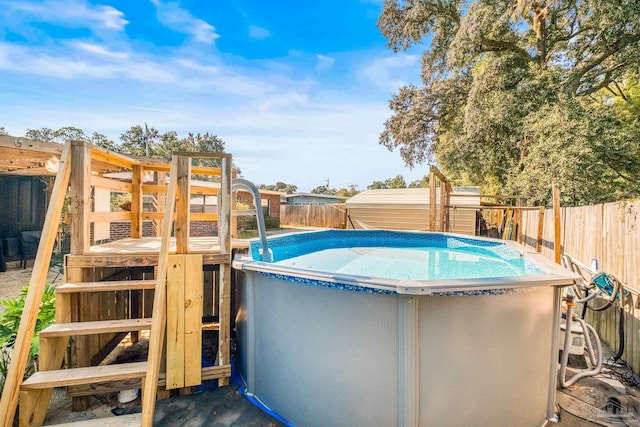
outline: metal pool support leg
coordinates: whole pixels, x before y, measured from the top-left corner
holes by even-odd
[[[399,346],[398,369],[398,426],[411,427],[419,425],[419,404],[420,400],[418,347],[419,337],[418,310],[420,297],[409,296],[398,298],[398,321]]]
[[[557,361],[559,349],[558,335],[560,330],[560,312],[562,297],[563,287],[554,287],[553,313],[552,332],[551,337],[552,341],[550,359],[548,395],[546,421],[556,423],[560,421],[555,411],[555,403],[557,383]]]

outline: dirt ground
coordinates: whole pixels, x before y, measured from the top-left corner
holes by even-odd
[[[18,297],[22,289],[27,286],[31,278],[32,268],[33,261],[29,261],[27,269],[20,269],[17,261],[15,262],[7,263],[8,271],[0,273],[0,301],[9,298]],[[63,283],[63,276],[58,267],[54,267],[49,270],[47,278],[47,283],[57,285]],[[4,311],[4,307],[0,305],[0,312]]]

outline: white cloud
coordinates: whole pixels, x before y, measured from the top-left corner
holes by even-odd
[[[213,44],[216,39],[220,37],[217,33],[214,26],[201,19],[194,17],[190,12],[185,9],[181,8],[177,2],[163,2],[159,0],[150,0],[156,6],[158,19],[165,26],[177,32],[188,34],[194,41],[206,44]]]
[[[416,72],[419,72],[419,66],[420,56],[415,54],[408,54],[398,53],[391,55],[377,57],[364,66],[360,72],[361,77],[380,87],[394,91],[406,84],[416,80]]]
[[[36,75],[51,79],[127,79],[153,83],[170,83],[175,86],[194,91],[214,90],[220,93],[246,97],[268,97],[269,101],[264,104],[277,105],[285,98],[297,100],[286,104],[299,103],[303,96],[298,95],[307,91],[311,83],[306,80],[295,80],[276,70],[268,70],[258,64],[248,64],[244,67],[234,68],[213,57],[208,64],[187,56],[179,49],[168,57],[131,51],[116,51],[104,45],[77,40],[62,43],[58,46],[41,47],[0,42],[0,70],[8,70],[13,72]]]
[[[316,57],[318,61],[316,67],[316,71],[320,71],[324,70],[329,69],[332,67],[335,62],[335,58],[334,58],[320,54],[319,53]]]
[[[174,81],[178,79],[166,66],[162,66],[140,56],[131,61],[127,60],[128,56],[111,52],[99,46],[86,43],[82,44],[75,43],[75,47],[83,51],[90,51],[94,53],[102,53],[102,55],[86,57],[72,53],[67,53],[65,49],[61,52],[53,53],[36,48],[0,42],[0,69],[43,76],[50,78],[68,79],[81,78],[106,79],[110,78],[127,77],[132,79],[159,82]]]
[[[270,37],[271,35],[270,31],[264,28],[257,26],[251,25],[249,28],[249,36],[253,38],[257,38],[261,39]]]
[[[71,46],[79,50],[93,54],[116,59],[127,59],[129,56],[129,54],[124,52],[116,52],[102,45],[75,40],[70,43]]]
[[[0,7],[9,13],[16,12],[23,16],[27,16],[31,19],[40,22],[52,23],[73,28],[82,28],[103,29],[117,31],[122,31],[129,22],[124,17],[124,13],[114,7],[103,5],[93,5],[83,0],[47,0],[43,2],[22,1],[18,2],[10,2],[4,1],[0,2]]]

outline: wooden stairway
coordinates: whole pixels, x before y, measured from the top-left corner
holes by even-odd
[[[20,411],[19,418],[21,426],[42,425],[46,410],[44,402],[48,403],[53,387],[84,385],[111,381],[146,378],[147,362],[143,362],[68,369],[59,369],[62,364],[69,337],[135,331],[150,330],[153,323],[151,318],[109,320],[101,321],[77,322],[63,323],[68,312],[69,297],[75,293],[143,289],[155,288],[156,280],[136,280],[138,281],[66,283],[56,288],[57,316],[58,322],[40,332],[40,370],[23,382],[20,388]]]
[[[78,280],[77,273],[56,289],[56,323],[40,333],[39,371],[26,380],[21,379],[25,370],[39,306],[44,290],[46,277],[69,180],[87,180],[86,170],[71,171],[74,143],[67,143],[64,147],[47,214],[13,354],[0,404],[0,427],[8,427],[12,425],[19,397],[20,401],[19,426],[42,426],[50,398],[54,387],[92,385],[97,383],[139,379],[142,387],[142,414],[100,421],[90,425],[133,425],[152,426],[157,387],[167,382],[166,376],[159,379],[167,318],[167,285],[170,257],[169,253],[171,232],[163,232],[154,280],[131,280],[100,282]],[[148,361],[109,365],[61,369],[70,337],[131,332],[149,330]],[[75,294],[154,289],[152,318],[146,318],[75,322],[71,321],[72,298]],[[191,169],[189,156],[173,156],[170,171],[171,175],[162,230],[172,230],[174,218],[177,230],[189,222],[189,216],[181,216],[180,208],[174,215],[177,199],[182,199],[183,206],[189,206],[183,200],[189,200],[189,186]],[[230,219],[231,181],[231,157],[223,154],[221,192],[226,198],[224,203],[228,211],[218,217],[219,227],[228,231]],[[219,365],[208,374],[198,372],[198,380],[229,377],[230,369],[227,350]],[[221,241],[221,255],[226,254],[229,259],[220,264],[222,279],[228,283],[230,271],[230,238],[226,235]],[[205,329],[218,329],[219,324],[202,325],[200,311],[200,328]],[[228,342],[228,336],[221,330],[220,342]],[[227,300],[225,310],[220,313],[220,317],[229,317]],[[228,299],[228,288],[221,292],[220,299]],[[86,144],[81,147],[87,153]]]
[[[140,318],[81,322],[55,323],[40,333],[40,370],[23,382],[20,387],[20,407],[19,420],[20,426],[37,426],[43,424],[47,405],[54,387],[66,387],[135,379],[141,379],[143,386],[143,391],[148,369],[148,362],[140,362],[66,369],[60,369],[65,355],[69,338],[73,336],[80,336],[149,330],[156,327],[152,318]],[[103,282],[100,287],[94,282],[67,283],[57,288],[57,314],[59,322],[68,312],[65,305],[69,304],[69,297],[75,293],[109,291],[116,289],[148,289],[156,284],[156,280],[142,281]],[[136,425],[140,425],[141,419],[138,414]]]

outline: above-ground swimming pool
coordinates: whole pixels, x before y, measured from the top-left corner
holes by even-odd
[[[260,241],[252,241],[250,256],[236,257],[236,322],[239,369],[245,381],[246,391],[295,426],[540,426],[553,415],[557,350],[553,338],[558,319],[561,287],[572,283],[574,275],[516,243],[438,233],[402,232],[375,230],[330,230],[286,235],[267,239],[274,262],[262,262]]]

